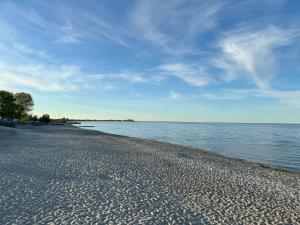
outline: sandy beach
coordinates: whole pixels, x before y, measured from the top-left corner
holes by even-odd
[[[299,188],[300,182],[300,174],[276,170],[245,162],[212,154],[195,149],[164,143],[101,133],[96,131],[85,130],[71,126],[50,126],[12,128],[0,127],[0,224],[190,224],[300,224]]]

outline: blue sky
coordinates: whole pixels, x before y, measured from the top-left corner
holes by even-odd
[[[35,100],[35,114],[49,113],[53,117],[64,116],[74,118],[120,119],[133,118],[137,120],[206,121],[239,122],[283,122],[300,123],[300,1],[268,0],[235,1],[189,0],[160,1],[156,0],[122,1],[73,1],[69,0],[59,1],[13,1],[1,0],[0,5],[0,88],[16,92],[23,91],[31,93]]]

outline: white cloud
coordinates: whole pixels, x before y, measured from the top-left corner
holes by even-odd
[[[123,73],[119,73],[115,75],[112,75],[112,77],[116,78],[120,78],[125,80],[131,83],[149,83],[151,82],[151,78],[148,78],[139,74],[128,72],[121,72]]]
[[[57,40],[58,42],[71,43],[80,43],[82,38],[79,33],[80,32],[74,31],[74,30],[73,26],[69,20],[66,20],[65,24],[61,25],[58,29],[58,31],[56,31],[57,35]]]
[[[0,83],[2,88],[9,87],[9,89],[22,88],[30,88],[42,91],[53,92],[62,92],[86,90],[110,91],[120,87],[115,85],[117,80],[126,81],[133,84],[138,83],[156,84],[162,80],[163,76],[159,75],[145,74],[128,71],[122,72],[102,74],[85,74],[79,66],[63,63],[57,60],[55,62],[47,52],[37,50],[26,45],[19,43],[12,39],[7,45],[0,44],[0,71]]]
[[[128,31],[128,27],[126,25],[118,23],[118,19],[113,22],[103,18],[96,14],[94,14],[90,12],[86,12],[80,11],[79,13],[85,18],[84,22],[81,18],[78,24],[79,26],[83,36],[87,38],[107,40],[117,43],[126,47],[128,47],[128,40],[130,37],[130,35]],[[86,24],[90,24],[89,28],[86,27]]]
[[[128,82],[133,84],[137,83],[141,83],[154,84],[158,83],[165,79],[165,77],[161,75],[154,75],[147,73],[139,73],[131,71],[124,71],[126,72],[107,73],[108,74],[103,73],[99,73],[93,76],[94,79],[109,80],[124,80]]]
[[[289,91],[283,92],[273,91],[270,95],[277,98],[281,100],[282,103],[286,103],[289,104],[289,105],[300,109],[300,91]]]
[[[0,62],[0,72],[1,76],[0,79],[2,83],[6,86],[14,87],[18,86],[36,89],[42,91],[59,92],[70,91],[74,91],[80,89],[85,89],[87,86],[83,78],[83,75],[79,68],[73,66],[63,65],[55,67],[48,66],[41,64],[21,65],[17,66],[11,65],[5,62]]]
[[[286,90],[258,89],[234,89],[232,90],[226,90],[220,94],[215,94],[213,95],[217,98],[214,99],[221,99],[225,96],[230,96],[234,97],[232,98],[233,100],[236,95],[236,99],[240,99],[250,97],[269,98],[277,100],[282,104],[287,105],[294,108],[300,108],[300,91],[298,90]]]
[[[52,38],[54,43],[63,43],[76,44],[85,42],[90,40],[105,41],[111,41],[127,47],[127,42],[128,34],[126,29],[120,24],[118,24],[118,19],[110,15],[110,20],[100,16],[101,14],[93,7],[82,7],[73,2],[72,4],[66,3],[62,4],[59,2],[47,4],[45,1],[41,6],[46,13],[40,14],[38,10],[35,7],[38,2],[37,2],[29,7],[15,3],[16,2],[7,1],[2,4],[0,10],[0,20],[3,24],[0,25],[7,29],[1,29],[3,32],[9,29],[11,33],[16,33],[15,36],[17,36],[17,30],[24,28],[38,33],[42,36],[46,35],[51,38]],[[16,21],[12,24],[7,18],[23,18]],[[108,9],[105,15],[109,15]],[[46,17],[47,14],[51,15],[50,17]]]
[[[36,55],[40,57],[41,58],[48,59],[50,58],[48,54],[44,51],[40,51],[29,47],[25,45],[15,42],[13,45],[13,48],[18,52],[22,54],[23,52],[23,54]]]
[[[27,38],[19,42],[23,30],[36,32],[47,41],[52,40],[65,43],[81,43],[88,42],[89,47],[81,46],[79,50],[90,50],[96,46],[102,50],[103,45],[90,40],[110,41],[127,47],[131,40],[148,41],[167,53],[177,55],[175,57],[153,59],[155,61],[174,62],[186,62],[191,58],[177,57],[181,54],[193,53],[196,45],[198,50],[202,49],[199,36],[205,32],[211,31],[217,27],[222,12],[234,5],[238,9],[239,4],[226,4],[230,1],[195,1],[179,0],[163,2],[156,0],[146,0],[138,2],[130,13],[130,21],[121,22],[121,15],[119,19],[112,15],[114,10],[101,14],[97,13],[102,6],[94,10],[91,6],[72,3],[72,7],[68,7],[69,3],[61,4],[58,11],[53,4],[42,3],[43,7],[46,13],[40,14],[34,8],[34,4],[29,7],[11,2],[2,4],[0,19],[0,29],[3,33],[0,38],[0,61],[2,60],[0,79],[0,85],[21,85],[39,90],[59,92],[86,89],[92,89],[100,83],[103,89],[110,90],[117,88],[116,84],[118,80],[133,84],[155,84],[168,77],[175,77],[189,85],[199,87],[211,84],[215,82],[214,78],[208,73],[209,69],[220,68],[226,72],[225,80],[230,81],[246,77],[255,83],[257,87],[263,90],[270,88],[270,82],[276,74],[277,54],[277,48],[289,45],[300,36],[299,30],[293,29],[281,29],[274,26],[270,26],[263,29],[249,28],[237,29],[226,34],[218,44],[218,48],[221,52],[212,64],[208,64],[203,54],[203,64],[179,63],[171,63],[163,64],[149,72],[142,66],[141,72],[120,69],[121,72],[90,75],[84,73],[82,68],[59,61],[55,61],[45,52],[26,45]],[[290,96],[298,94],[294,92],[281,92],[269,90],[265,95],[296,105],[298,101],[293,100]],[[208,93],[202,96],[211,99],[236,99],[232,93],[222,96],[212,93]],[[215,56],[215,49],[212,51],[210,43],[214,40],[208,40],[206,36],[206,50]],[[170,99],[176,99],[179,93],[170,92]],[[52,50],[58,54],[67,52],[62,44],[62,51]],[[209,32],[209,37],[214,37],[220,34],[215,32]],[[98,66],[91,63],[93,69],[102,70]],[[253,4],[243,0],[244,7]],[[82,60],[81,56],[75,55],[74,60]],[[12,23],[11,18],[23,18]],[[69,54],[64,60],[72,60]],[[102,51],[107,51],[111,46],[105,47]],[[47,17],[53,13],[53,18]],[[43,46],[41,42],[36,46]],[[111,59],[109,54],[107,61]],[[195,56],[192,60],[198,60]],[[65,57],[63,53],[60,57]]]
[[[54,24],[51,31],[52,35],[56,38],[56,42],[71,43],[69,44],[78,43],[82,43],[91,40],[106,41],[110,41],[127,47],[128,45],[127,41],[128,35],[122,26],[112,23],[97,15],[93,15],[92,13],[87,13],[77,9],[77,14],[80,14],[80,20],[75,17],[64,18],[64,22],[59,24]]]
[[[164,64],[159,67],[159,68],[163,73],[167,75],[176,77],[180,79],[186,83],[193,86],[197,86],[199,87],[207,85],[213,81],[213,80],[206,72],[203,67],[202,67],[198,65],[189,65],[177,63],[173,64]]]
[[[170,91],[168,97],[169,99],[174,100],[179,100],[183,98],[182,94],[179,93],[174,91]]]
[[[263,97],[268,97],[277,99],[283,104],[291,106],[300,109],[300,91],[298,90],[260,90],[262,91],[257,91],[257,94]]]
[[[207,92],[209,93],[205,93],[201,95],[201,96],[210,100],[235,100],[242,99],[243,97],[243,96],[235,94],[228,92],[227,92],[220,94],[213,93]]]
[[[217,23],[218,13],[224,4],[216,1],[188,1],[184,0],[168,1],[163,2],[158,0],[146,0],[144,1],[138,1],[131,13],[131,19],[137,31],[138,37],[143,40],[145,40],[161,48],[162,51],[174,55],[190,53],[195,51],[192,44],[194,42],[194,38],[199,34],[215,27]]]
[[[258,88],[263,89],[269,88],[269,83],[276,73],[276,66],[277,56],[275,52],[277,48],[291,44],[294,40],[300,36],[300,31],[293,29],[280,29],[274,26],[270,26],[260,30],[246,29],[242,29],[231,32],[222,40],[220,41],[219,46],[222,51],[221,57],[214,61],[214,65],[226,71],[227,75],[224,79],[228,81],[240,78],[243,73],[254,82]]]
[[[54,24],[50,32],[55,36],[57,40],[66,43],[82,43],[90,40],[105,41],[110,41],[126,47],[128,47],[128,40],[130,36],[123,24],[120,24],[118,18],[112,18],[109,20],[103,17],[96,13],[90,8],[85,10],[78,8],[72,8],[73,13],[70,13],[70,9],[67,7],[63,7],[60,16],[64,15],[63,16],[63,22],[59,22],[58,24]],[[76,15],[80,15],[79,17]],[[48,22],[51,23],[51,21]]]

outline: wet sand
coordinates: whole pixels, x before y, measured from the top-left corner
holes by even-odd
[[[300,224],[299,188],[300,182],[300,174],[266,168],[262,166],[228,158],[194,149],[171,144],[107,134],[96,131],[85,130],[71,126],[41,126],[43,127],[13,128],[0,127],[0,224]]]

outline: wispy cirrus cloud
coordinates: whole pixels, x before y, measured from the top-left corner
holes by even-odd
[[[131,84],[136,84],[140,83],[149,84],[155,84],[165,79],[165,77],[159,74],[155,75],[154,75],[147,73],[140,73],[132,71],[121,71],[123,72],[107,73],[97,73],[97,74],[93,76],[98,79],[104,80],[119,81],[126,81]]]
[[[178,78],[186,83],[190,85],[195,86],[201,87],[209,84],[213,82],[213,78],[209,76],[203,67],[199,65],[188,64],[172,63],[170,64],[164,64],[158,67],[160,68],[161,72],[167,76],[173,76]]]
[[[300,108],[300,90],[270,90],[250,89],[245,89],[243,90],[230,90],[231,93],[240,95],[241,96],[249,96],[249,95],[266,98],[270,98],[278,100],[281,104],[288,105],[295,108]]]
[[[218,67],[226,71],[227,76],[223,77],[226,81],[229,81],[237,79],[244,75],[255,83],[258,88],[263,89],[269,88],[269,82],[276,74],[276,68],[278,56],[275,52],[276,49],[289,45],[297,38],[300,36],[300,29],[281,29],[275,26],[269,26],[262,29],[244,28],[230,32],[219,42],[219,46],[222,52],[221,56],[214,60],[214,66]]]
[[[12,47],[13,47],[16,52],[23,54],[34,56],[36,56],[47,60],[51,58],[50,57],[45,51],[39,50],[34,49],[27,46],[26,45],[15,42],[14,42]]]
[[[112,78],[121,79],[128,81],[130,83],[150,83],[152,82],[152,78],[151,77],[147,77],[143,75],[137,73],[127,72],[122,72],[111,76]]]
[[[237,93],[232,93],[227,91],[225,92],[220,93],[222,94],[219,93],[215,93],[209,92],[201,94],[200,96],[210,100],[236,100],[241,99],[244,97],[240,95],[235,94]]]
[[[69,3],[63,4],[58,1],[51,2],[51,4],[46,3],[42,4],[37,3],[29,6],[22,6],[10,1],[2,3],[0,8],[2,15],[0,18],[21,18],[13,24],[5,24],[10,29],[28,29],[35,32],[43,37],[47,36],[52,39],[54,43],[62,43],[75,44],[82,43],[93,40],[100,41],[111,41],[120,45],[127,46],[128,33],[121,23],[111,15],[111,20],[101,16],[92,6],[82,8],[80,5],[72,4],[72,8]],[[45,14],[40,12],[42,11],[52,15],[46,17]]]
[[[300,91],[298,90],[283,91],[275,90],[271,90],[269,91],[263,92],[260,94],[267,96],[278,99],[282,104],[287,104],[293,107],[298,108],[300,109]]]
[[[298,90],[283,90],[261,89],[224,89],[226,90],[221,90],[216,93],[212,92],[210,92],[202,93],[202,94],[198,96],[200,97],[215,101],[220,101],[227,100],[232,101],[251,98],[268,99],[273,99],[279,101],[281,104],[289,106],[293,108],[300,108],[300,91]]]
[[[83,38],[80,34],[80,32],[74,30],[72,23],[68,20],[66,20],[64,24],[58,27],[55,32],[57,37],[56,36],[56,40],[57,42],[70,43],[81,43]]]
[[[174,55],[191,53],[195,51],[194,46],[190,44],[193,43],[195,37],[199,34],[215,27],[217,23],[218,13],[223,7],[224,3],[217,1],[190,1],[182,0],[162,2],[155,0],[154,1],[148,0],[143,1],[138,1],[131,13],[131,20],[140,35],[138,36],[143,40],[147,41],[160,48],[163,52]]]
[[[52,33],[55,37],[57,42],[70,43],[83,43],[91,40],[102,41],[110,41],[114,43],[118,44],[122,46],[128,47],[129,43],[129,40],[131,37],[126,30],[122,25],[123,24],[113,23],[102,17],[98,15],[91,12],[90,13],[79,9],[78,8],[76,13],[80,15],[80,19],[74,16],[70,16],[61,20],[63,21],[58,24],[53,26],[53,30]]]
[[[19,89],[24,88],[32,89],[49,92],[58,92],[73,91],[85,89],[90,89],[94,86],[93,82],[87,79],[87,77],[80,67],[70,64],[61,62],[58,60],[54,60],[47,52],[36,49],[24,44],[21,44],[13,38],[6,41],[5,45],[0,45],[0,73],[1,89],[6,87],[14,89],[19,88]]]
[[[68,65],[52,66],[41,64],[26,64],[17,66],[10,64],[6,62],[0,61],[0,72],[1,76],[0,79],[3,85],[3,86],[15,88],[18,87],[23,87],[30,88],[42,91],[51,92],[60,92],[73,91],[80,90],[93,87],[85,80],[82,72],[79,67],[73,66]]]

